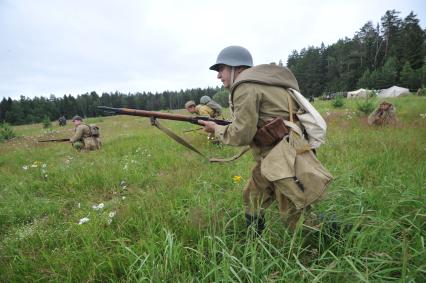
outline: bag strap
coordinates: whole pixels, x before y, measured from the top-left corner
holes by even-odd
[[[299,143],[295,141],[303,139],[303,135],[302,131],[298,125],[294,123],[293,117],[292,102],[292,97],[293,96],[289,95],[288,100],[290,119],[289,121],[284,120],[284,124],[290,128],[292,130],[289,135],[292,141],[291,143],[295,149],[297,154],[301,154],[310,150],[312,149],[309,145],[305,145],[301,144],[297,145],[295,145]],[[292,136],[293,134],[297,134],[297,137]]]
[[[88,137],[93,137],[92,130],[90,125],[85,123],[81,123],[84,125],[88,127],[89,129],[90,136]]]
[[[294,123],[293,116],[292,103],[291,99],[292,101],[292,98],[290,94],[288,97],[289,114],[289,121],[292,123]]]
[[[247,152],[250,148],[250,146],[244,146],[240,151],[240,152],[235,155],[231,157],[222,159],[220,158],[211,158],[210,157],[209,162],[214,163],[219,163],[230,162],[235,160],[239,158]]]

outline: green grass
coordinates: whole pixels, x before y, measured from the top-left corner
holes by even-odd
[[[286,230],[279,219],[277,206],[272,206],[267,212],[267,228],[262,238],[253,237],[252,231],[246,229],[242,203],[242,189],[254,164],[249,153],[231,164],[211,164],[176,143],[149,123],[149,119],[127,116],[107,117],[88,120],[100,126],[103,146],[99,152],[78,153],[67,143],[36,143],[36,138],[67,137],[72,134],[72,125],[60,128],[55,124],[49,133],[40,124],[12,127],[19,137],[0,145],[0,282],[31,282],[35,281],[76,282],[96,281],[101,282],[382,282],[425,282],[426,274],[425,234],[426,228],[425,194],[426,184],[426,119],[419,116],[426,113],[426,99],[422,97],[401,97],[387,100],[396,105],[399,124],[393,128],[374,128],[367,126],[366,116],[357,112],[357,102],[349,99],[342,108],[334,109],[330,101],[316,101],[315,105],[328,121],[328,141],[318,152],[319,158],[335,177],[326,200],[315,206],[315,213],[336,214],[343,226],[351,224],[353,229],[333,235],[311,232],[300,229],[294,234]],[[229,147],[222,148],[208,143],[206,135],[200,132],[181,133],[196,126],[184,123],[165,121],[161,123],[182,135],[209,156],[230,156],[239,150]],[[233,183],[234,175],[242,176],[242,183]],[[94,210],[92,206],[104,203],[104,209]],[[79,225],[79,219],[89,217],[89,222]]]

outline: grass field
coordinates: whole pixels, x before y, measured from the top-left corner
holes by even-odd
[[[150,124],[147,118],[122,116],[88,119],[88,123],[95,123],[100,126],[103,144],[101,151],[85,153],[76,152],[68,143],[36,143],[37,138],[66,137],[73,135],[71,122],[63,129],[55,125],[49,133],[40,124],[13,127],[19,138],[0,144],[0,282],[216,282],[426,282],[426,257],[425,242],[426,220],[426,117],[426,97],[411,97],[389,99],[396,107],[399,120],[397,127],[375,128],[367,126],[366,117],[357,113],[357,101],[346,101],[343,108],[333,108],[330,101],[314,102],[328,122],[328,141],[318,152],[319,158],[335,177],[326,200],[315,206],[314,212],[336,216],[342,227],[353,227],[340,233],[310,232],[300,229],[293,234],[286,230],[279,219],[277,206],[272,206],[267,212],[267,228],[262,237],[253,237],[253,231],[246,229],[241,194],[253,163],[250,153],[233,163],[211,164],[176,143]],[[209,156],[229,156],[238,152],[237,148],[215,146],[208,143],[206,135],[200,132],[181,133],[197,126],[171,121],[161,122],[184,137]]]

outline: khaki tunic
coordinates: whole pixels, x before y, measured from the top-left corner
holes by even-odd
[[[84,124],[80,124],[75,128],[75,132],[74,136],[70,138],[70,142],[74,144],[74,143],[81,142],[84,144],[83,150],[93,150],[100,149],[101,143],[99,139],[100,138],[92,137],[91,133],[90,128],[88,125]]]
[[[206,105],[205,105],[200,104],[196,106],[195,109],[197,115],[213,117],[215,117],[215,111],[213,109]]]
[[[217,126],[215,135],[222,143],[235,146],[241,146],[250,145],[254,158],[257,163],[253,169],[251,177],[243,192],[244,202],[247,214],[253,215],[261,213],[263,209],[269,206],[272,200],[277,199],[282,217],[290,216],[290,226],[294,226],[300,214],[300,210],[319,198],[319,196],[309,196],[294,182],[296,150],[285,139],[274,146],[257,146],[252,142],[257,129],[276,117],[283,117],[285,121],[289,119],[289,99],[293,114],[300,108],[285,88],[299,89],[296,79],[287,68],[270,65],[260,65],[243,71],[234,83],[230,92],[230,100],[234,118],[231,124],[224,126]]]

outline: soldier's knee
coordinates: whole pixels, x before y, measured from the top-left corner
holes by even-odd
[[[82,151],[80,150],[84,149],[84,145],[81,141],[77,141],[72,144],[73,148],[75,148],[77,150]]]

